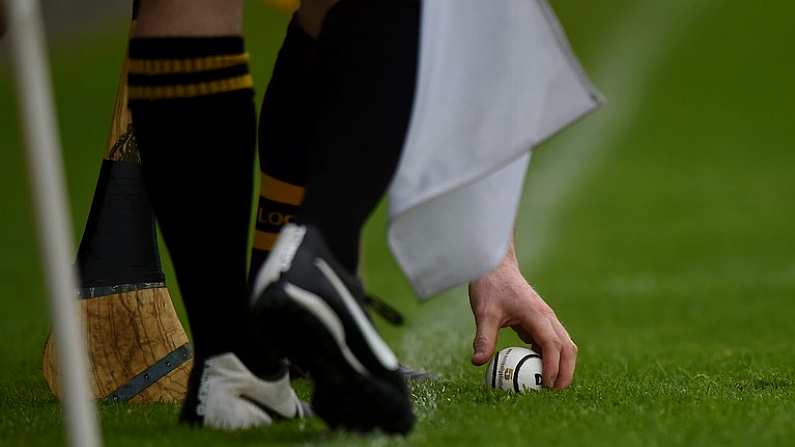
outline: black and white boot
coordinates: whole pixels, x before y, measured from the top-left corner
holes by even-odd
[[[398,360],[374,328],[363,307],[365,294],[358,280],[343,269],[333,257],[322,236],[316,228],[291,224],[285,226],[266,263],[256,277],[252,307],[254,332],[264,346],[276,346],[290,360],[305,368],[315,384],[312,408],[330,427],[359,431],[381,430],[385,432],[406,434],[412,427],[414,422],[407,386],[398,369]]]
[[[290,379],[286,369],[281,376],[272,380],[266,380],[256,377],[233,353],[225,353],[194,364],[188,387],[188,391],[180,416],[180,421],[190,425],[207,427],[224,430],[238,430],[270,425],[277,420],[308,417],[313,415],[309,405],[298,398],[290,384]]]

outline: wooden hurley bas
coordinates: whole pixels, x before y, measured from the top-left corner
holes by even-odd
[[[192,356],[188,338],[179,320],[165,284],[158,250],[153,212],[144,187],[139,157],[127,104],[126,60],[116,100],[111,134],[103,160],[90,212],[77,255],[77,265],[81,275],[80,304],[87,339],[92,391],[95,398],[113,401],[146,402],[175,402],[184,399]],[[43,374],[53,393],[60,398],[58,370],[53,343],[58,343],[49,336],[45,345],[43,356]]]
[[[166,287],[132,288],[129,291],[81,300],[81,313],[86,326],[90,371],[90,383],[94,398],[120,402],[179,402],[184,398],[192,357],[187,337],[178,318]],[[45,345],[43,359],[43,374],[51,390],[57,397],[61,398],[53,340],[50,336]]]

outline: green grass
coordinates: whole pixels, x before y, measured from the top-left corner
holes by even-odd
[[[189,430],[175,424],[176,406],[101,406],[103,431],[108,446],[250,445],[742,445],[795,445],[795,300],[795,175],[795,127],[792,122],[794,64],[788,57],[794,36],[789,21],[795,7],[781,0],[758,5],[700,0],[705,6],[696,18],[674,22],[676,38],[660,42],[668,46],[656,56],[638,108],[607,147],[594,147],[593,167],[561,204],[557,202],[544,250],[532,252],[536,230],[551,216],[521,214],[518,247],[529,255],[526,273],[569,327],[581,350],[576,382],[568,391],[511,396],[480,387],[481,370],[468,365],[472,328],[463,291],[455,291],[425,304],[417,304],[383,245],[383,208],[369,227],[366,243],[366,279],[371,289],[407,311],[410,323],[403,329],[383,327],[383,333],[404,360],[443,373],[445,381],[413,387],[419,423],[407,439],[328,433],[319,421],[287,423],[261,430],[233,434]],[[0,271],[0,445],[44,446],[63,443],[58,407],[40,376],[39,357],[48,326],[42,280],[33,239],[24,164],[15,125],[12,90],[8,75],[0,71],[0,185],[3,189]],[[56,47],[53,61],[77,239],[87,213],[105,137],[125,35],[123,22]],[[600,67],[601,43],[616,25],[658,2],[618,0],[588,4],[573,0],[558,0],[555,5],[587,67]],[[285,20],[252,7],[249,45],[256,58],[254,70],[259,80],[265,80]],[[554,160],[572,139],[557,138],[538,152],[530,172],[531,179],[562,165]],[[605,92],[614,101],[606,107],[621,107],[622,88]],[[502,345],[518,343],[512,335],[505,334]],[[580,125],[566,133],[570,137],[586,130]],[[542,197],[545,192],[532,189],[529,198]]]

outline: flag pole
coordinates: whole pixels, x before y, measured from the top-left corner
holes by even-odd
[[[50,79],[39,0],[5,0],[6,16],[9,25],[8,34],[13,69],[15,73],[19,113],[27,149],[28,175],[32,190],[40,255],[43,262],[50,303],[50,311],[56,343],[57,359],[60,365],[67,443],[73,447],[101,447],[96,411],[89,392],[87,358],[76,298],[77,278],[72,264],[73,248],[71,220],[69,214],[65,182]]]

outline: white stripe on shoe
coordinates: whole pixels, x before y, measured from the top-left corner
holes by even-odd
[[[269,284],[277,280],[282,273],[289,270],[296,252],[302,242],[306,232],[306,227],[300,226],[293,224],[287,224],[282,229],[275,245],[265,264],[257,274],[255,279],[252,297],[252,303],[256,302],[261,294]]]
[[[335,289],[354,319],[354,321],[363,334],[366,342],[384,368],[388,370],[397,370],[398,366],[398,361],[395,355],[379,335],[356,301],[342,281],[330,266],[322,258],[318,258],[314,261],[316,265]]]
[[[369,371],[363,366],[351,351],[345,340],[344,326],[337,315],[329,305],[321,298],[314,294],[289,283],[285,285],[285,291],[292,300],[303,307],[318,319],[326,328],[332,336],[337,344],[341,352],[352,368],[363,375],[369,375]]]

